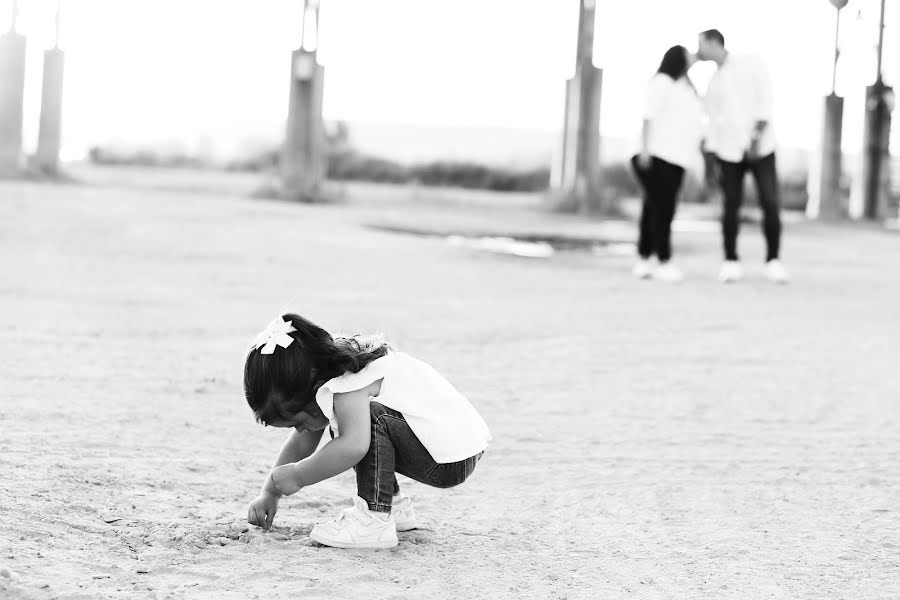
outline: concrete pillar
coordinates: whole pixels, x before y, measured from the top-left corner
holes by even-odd
[[[566,100],[561,151],[558,155],[558,163],[554,169],[554,180],[561,192],[575,204],[581,212],[598,212],[604,209],[600,180],[600,139],[599,126],[602,85],[602,70],[593,66],[593,47],[595,12],[595,0],[580,0],[579,24],[575,75],[566,83]]]
[[[810,197],[805,211],[808,217],[829,220],[834,220],[847,217],[847,209],[844,205],[843,194],[841,187],[842,175],[842,129],[844,98],[833,93],[825,97],[822,142],[817,171],[818,177],[812,182]]]
[[[62,99],[64,72],[64,52],[57,47],[44,52],[40,120],[38,142],[35,160],[37,166],[43,173],[54,174],[58,173],[61,136]]]
[[[879,79],[875,84],[866,88],[866,107],[864,127],[862,180],[863,200],[863,217],[870,220],[881,220],[887,217],[888,198],[890,183],[890,153],[889,144],[891,121],[891,113],[894,103],[893,89],[887,86]]]
[[[322,106],[324,86],[324,68],[316,61],[316,52],[301,48],[292,52],[290,82],[289,107],[285,140],[281,158],[281,171],[285,195],[289,198],[310,201],[314,200],[318,194],[325,176],[325,145]]]
[[[22,165],[22,136],[25,75],[26,38],[13,31],[0,35],[0,177],[16,176]]]
[[[600,147],[599,124],[602,83],[602,71],[591,65],[585,67],[566,83],[566,106],[561,171],[562,177],[561,186],[566,193],[572,196],[581,212],[599,212],[603,207],[603,202],[600,183]]]

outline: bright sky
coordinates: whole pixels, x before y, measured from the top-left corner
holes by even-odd
[[[301,0],[62,0],[61,46],[66,53],[64,105],[64,149],[72,157],[92,144],[118,141],[135,143],[169,141],[183,144],[186,149],[232,147],[249,142],[280,139],[286,108],[290,50],[299,43]],[[326,66],[325,117],[353,121],[486,125],[555,131],[561,124],[564,80],[572,74],[578,0],[322,0],[320,61]],[[645,84],[667,47],[679,43],[694,49],[697,31],[713,27],[723,30],[730,50],[760,54],[769,64],[776,88],[776,125],[784,145],[814,147],[819,135],[821,97],[830,90],[834,11],[828,0],[597,0],[595,63],[605,69],[601,129],[606,136],[627,137],[636,134]],[[843,55],[839,73],[839,93],[846,95],[844,147],[856,151],[861,143],[864,86],[874,81],[878,0],[851,0],[842,18]],[[40,89],[41,50],[52,45],[54,0],[20,0],[19,31],[29,36],[26,140],[35,141]],[[889,83],[900,48],[887,29],[884,57]],[[702,91],[713,68],[701,64],[691,74]],[[0,30],[7,30],[11,0],[0,0]],[[900,126],[894,125],[893,148],[898,148]]]

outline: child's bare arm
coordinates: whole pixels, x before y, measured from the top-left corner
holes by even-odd
[[[312,431],[307,430],[302,432],[296,430],[292,430],[288,438],[284,443],[276,460],[273,469],[278,466],[303,460],[313,454],[319,443],[324,430]],[[280,496],[281,494],[273,483],[270,470],[263,486],[262,493],[268,493],[273,495]]]
[[[338,424],[340,435],[323,446],[321,450],[308,458],[273,470],[272,475],[277,488],[281,493],[292,494],[301,488],[333,477],[351,468],[359,462],[368,451],[371,437],[371,427],[369,403],[370,390],[366,389],[345,393],[334,394],[334,411]]]
[[[282,492],[277,487],[270,471],[266,478],[261,493],[250,505],[248,511],[248,522],[261,527],[266,531],[271,528]],[[307,457],[314,452],[322,436],[322,430],[300,432],[293,430],[283,446],[276,460],[275,467],[297,461]]]

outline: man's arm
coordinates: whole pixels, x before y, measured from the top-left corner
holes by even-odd
[[[774,107],[774,98],[772,81],[767,68],[761,60],[757,59],[754,66],[755,68],[755,95],[754,120],[753,141],[757,142],[764,135],[765,131],[772,119]]]
[[[640,168],[646,169],[650,167],[650,162],[651,158],[649,150],[649,145],[651,120],[645,118],[642,125],[641,142],[638,159]]]

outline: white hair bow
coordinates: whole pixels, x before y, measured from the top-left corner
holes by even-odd
[[[266,355],[274,353],[276,346],[287,348],[294,340],[288,333],[297,331],[289,321],[285,321],[281,316],[270,322],[266,328],[261,332],[257,336],[254,343],[254,349],[262,348],[260,353]]]

